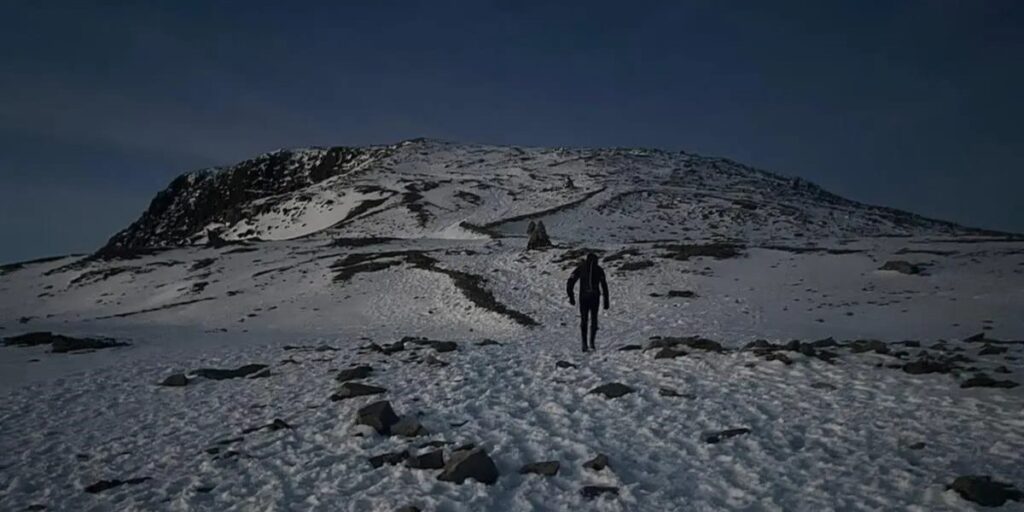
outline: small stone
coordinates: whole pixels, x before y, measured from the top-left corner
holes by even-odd
[[[614,496],[618,496],[620,490],[616,487],[610,486],[585,486],[580,491],[581,496],[587,499],[593,499],[604,496],[612,497]]]
[[[823,382],[815,382],[811,384],[811,387],[815,389],[832,390],[837,390],[836,386],[829,383]]]
[[[536,474],[544,476],[553,476],[558,473],[560,466],[560,461],[546,461],[544,462],[539,462],[529,463],[521,467],[519,474]]]
[[[354,382],[344,382],[337,392],[329,398],[333,401],[338,401],[361,396],[367,396],[371,395],[382,394],[386,392],[385,388],[370,385],[366,385]]]
[[[183,374],[179,373],[168,376],[160,385],[170,387],[182,387],[188,385],[188,378]]]
[[[709,444],[716,444],[726,439],[750,433],[750,429],[746,428],[738,428],[734,429],[731,429],[715,432],[706,433],[703,437],[704,441]]]
[[[606,398],[613,399],[635,392],[635,389],[620,383],[614,382],[601,385],[591,390],[588,394],[599,394],[605,396]]]
[[[577,368],[577,365],[574,364],[567,361],[561,360],[560,360],[555,363],[555,367],[562,369]]]
[[[914,450],[920,450],[925,448],[927,443],[923,442],[917,442],[908,446],[909,449]]]

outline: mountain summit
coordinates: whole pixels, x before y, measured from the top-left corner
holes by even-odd
[[[656,239],[720,239],[755,241],[801,238],[980,234],[984,232],[890,208],[866,205],[834,195],[807,181],[761,171],[726,159],[648,149],[569,149],[462,144],[426,139],[416,139],[386,146],[312,148],[276,151],[227,167],[190,172],[179,177],[155,197],[142,217],[110,240],[104,250],[184,246],[207,242],[212,233],[225,240],[287,240],[323,234],[346,237],[473,238],[524,233],[526,221],[543,217],[553,237],[564,240],[626,242]]]

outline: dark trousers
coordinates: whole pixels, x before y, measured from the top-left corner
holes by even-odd
[[[595,339],[598,326],[599,295],[582,294],[579,301],[581,320],[581,332],[582,350],[587,352],[588,346],[587,342],[588,328],[588,319],[589,321],[589,348],[595,349]]]

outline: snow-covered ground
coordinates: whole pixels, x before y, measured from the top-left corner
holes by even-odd
[[[525,239],[426,238],[364,242],[310,236],[294,240],[177,249],[126,259],[87,261],[78,256],[5,269],[0,277],[0,337],[36,331],[115,337],[132,345],[86,353],[52,354],[43,347],[0,347],[0,510],[21,510],[36,504],[55,510],[391,510],[410,504],[425,510],[970,510],[977,506],[945,488],[959,475],[986,474],[1024,489],[1024,388],[959,387],[977,373],[1024,383],[1024,344],[994,344],[1006,352],[981,355],[986,343],[961,341],[980,332],[995,340],[1024,340],[1024,242],[963,238],[867,238],[800,241],[744,243],[735,257],[675,259],[678,250],[658,243],[572,242],[546,251],[524,251]],[[425,441],[447,441],[445,456],[464,442],[483,446],[502,474],[495,485],[438,482],[437,471],[370,465],[367,457],[403,449],[417,452]],[[581,246],[602,250],[611,290],[611,310],[602,311],[597,353],[580,354],[576,310],[565,299],[565,280]],[[775,342],[880,339],[902,357],[837,348],[834,364],[793,351],[788,365],[739,348],[759,338]],[[413,439],[380,436],[355,423],[357,408],[383,397],[401,414],[417,414],[430,435]],[[656,350],[618,351],[624,344],[646,345],[652,336],[702,336],[723,344],[725,353],[690,350],[675,359],[655,359]],[[235,368],[252,362],[271,366],[267,379],[194,380],[181,388],[157,386],[168,375],[203,368]],[[374,368],[366,383],[385,387],[386,394],[331,402],[337,371],[360,363]],[[407,335],[458,341],[458,350],[442,353],[413,344],[390,356],[362,349],[372,343],[389,344]],[[969,357],[953,373],[911,374],[900,369],[924,351],[936,357]],[[562,462],[557,476],[519,475],[520,465],[547,460]],[[621,382],[637,391],[609,400],[587,392],[607,382]],[[152,478],[91,495],[82,489],[100,480]],[[619,496],[588,500],[578,492],[585,485],[615,485]],[[749,433],[709,445],[704,433],[746,427]],[[917,276],[878,269],[897,259],[921,266]],[[581,465],[599,453],[607,454],[611,467],[597,473]],[[494,303],[465,286],[465,276],[477,276]],[[287,422],[291,429],[244,431],[276,420]],[[692,297],[669,297],[669,291],[694,292]],[[1009,502],[1003,510],[1024,510],[1024,504]],[[338,350],[293,349],[324,345]],[[664,396],[663,387],[683,396]]]

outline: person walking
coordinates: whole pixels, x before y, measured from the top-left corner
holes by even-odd
[[[609,309],[609,293],[604,270],[599,266],[597,256],[590,252],[571,274],[567,283],[567,290],[570,304],[575,305],[574,288],[578,280],[580,284],[579,295],[581,337],[583,353],[588,351],[588,323],[589,325],[589,349],[596,350],[595,339],[598,328],[598,309],[602,296],[604,309]]]

